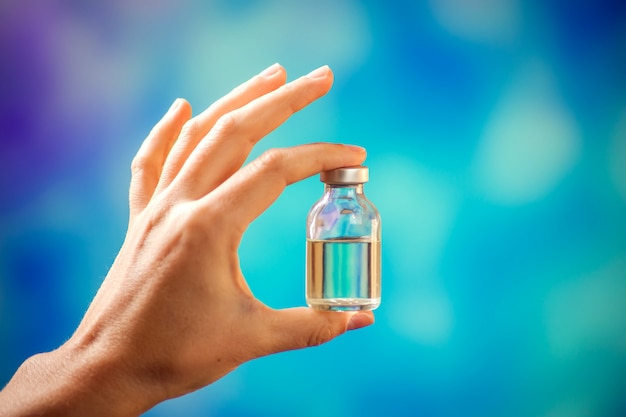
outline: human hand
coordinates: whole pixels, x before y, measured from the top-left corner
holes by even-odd
[[[325,170],[362,163],[365,157],[364,149],[345,145],[318,143],[268,151],[246,166],[241,167],[254,145],[294,113],[326,93],[332,85],[332,72],[325,66],[286,85],[286,73],[280,65],[275,65],[237,88],[192,119],[190,105],[184,100],[177,100],[147,138],[133,161],[130,191],[130,219],[126,239],[111,269],[74,335],[58,350],[31,362],[21,373],[46,371],[59,362],[67,365],[63,372],[66,389],[77,383],[82,387],[64,400],[73,414],[86,409],[91,416],[101,405],[108,415],[136,415],[169,398],[179,396],[209,384],[248,360],[277,352],[322,344],[350,329],[366,326],[374,321],[372,312],[352,313],[320,312],[305,307],[280,310],[270,309],[253,296],[240,269],[237,249],[246,227],[275,200],[287,185]]]

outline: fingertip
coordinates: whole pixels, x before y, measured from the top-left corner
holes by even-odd
[[[178,107],[177,109],[182,113],[188,116],[186,118],[190,118],[192,114],[192,109],[191,105],[186,99],[182,98],[178,98],[177,101],[179,102]]]
[[[272,85],[281,85],[285,83],[287,76],[285,68],[279,63],[275,63],[261,72],[258,76],[268,81],[270,81]]]
[[[353,145],[343,145],[349,152],[350,157],[352,161],[351,160],[351,165],[357,165],[362,164],[365,160],[367,156],[367,152],[365,148],[359,146]]]
[[[375,321],[374,315],[372,311],[368,311],[366,312],[360,312],[355,314],[351,317],[349,321],[346,329],[347,331],[354,330],[368,326],[374,323]]]
[[[191,106],[187,100],[183,98],[176,98],[169,108],[166,113],[170,117],[175,117],[181,114],[191,117]]]
[[[315,69],[305,76],[307,78],[315,81],[319,83],[324,86],[322,94],[326,94],[330,89],[334,81],[334,75],[332,71],[328,65],[324,65]]]
[[[274,64],[270,66],[261,72],[259,75],[266,78],[270,78],[275,75],[279,73],[283,68],[279,63],[274,63]]]
[[[265,354],[320,345],[329,341],[349,331],[368,326],[374,323],[374,316],[371,311],[355,312],[357,313],[321,311],[305,307],[298,307],[281,310],[269,310],[270,315],[263,321],[271,327],[260,327],[264,336],[271,335],[270,342],[266,348]]]
[[[360,146],[354,145],[343,145],[352,152],[357,154],[365,156],[367,151],[366,150],[365,148]]]
[[[176,98],[171,105],[167,111],[167,112],[171,112],[175,110],[180,106],[183,99],[179,98]]]
[[[330,76],[332,76],[332,72],[327,64],[317,68],[312,71],[308,74],[305,76],[312,79],[321,79],[326,78]]]
[[[334,82],[334,73],[330,67],[326,66],[328,69],[328,77],[330,80],[330,85],[331,87]]]

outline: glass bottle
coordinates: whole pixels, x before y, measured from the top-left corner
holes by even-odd
[[[380,304],[381,284],[381,229],[380,216],[376,208],[364,195],[363,184],[369,180],[369,169],[364,166],[355,166],[321,172],[320,180],[325,183],[324,194],[311,208],[307,218],[307,235],[306,302],[310,307],[321,310],[343,311],[370,310],[377,308]]]

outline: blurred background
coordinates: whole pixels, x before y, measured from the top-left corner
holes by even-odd
[[[122,244],[126,226],[129,164],[143,139],[176,97],[186,97],[198,112],[242,82],[276,61],[284,65],[292,79],[326,63],[336,72],[333,90],[266,138],[254,152],[315,141],[349,142],[367,147],[371,181],[364,190],[381,212],[383,223],[383,300],[374,326],[351,333],[318,348],[286,353],[249,362],[210,387],[157,406],[147,416],[355,416],[388,415],[453,416],[625,416],[626,408],[626,3],[617,1],[430,0],[385,2],[346,0],[287,1],[113,0],[105,2],[33,0],[2,2],[0,11],[0,385],[4,385],[22,361],[34,353],[54,349],[71,335]],[[315,177],[289,187],[276,203],[248,229],[240,250],[243,270],[255,295],[274,308],[304,305],[305,217],[323,188]]]

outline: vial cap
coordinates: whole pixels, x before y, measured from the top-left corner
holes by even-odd
[[[351,167],[345,167],[322,172],[320,175],[320,181],[329,184],[337,185],[342,184],[359,184],[368,182],[369,178],[369,169],[365,166],[353,166]]]

